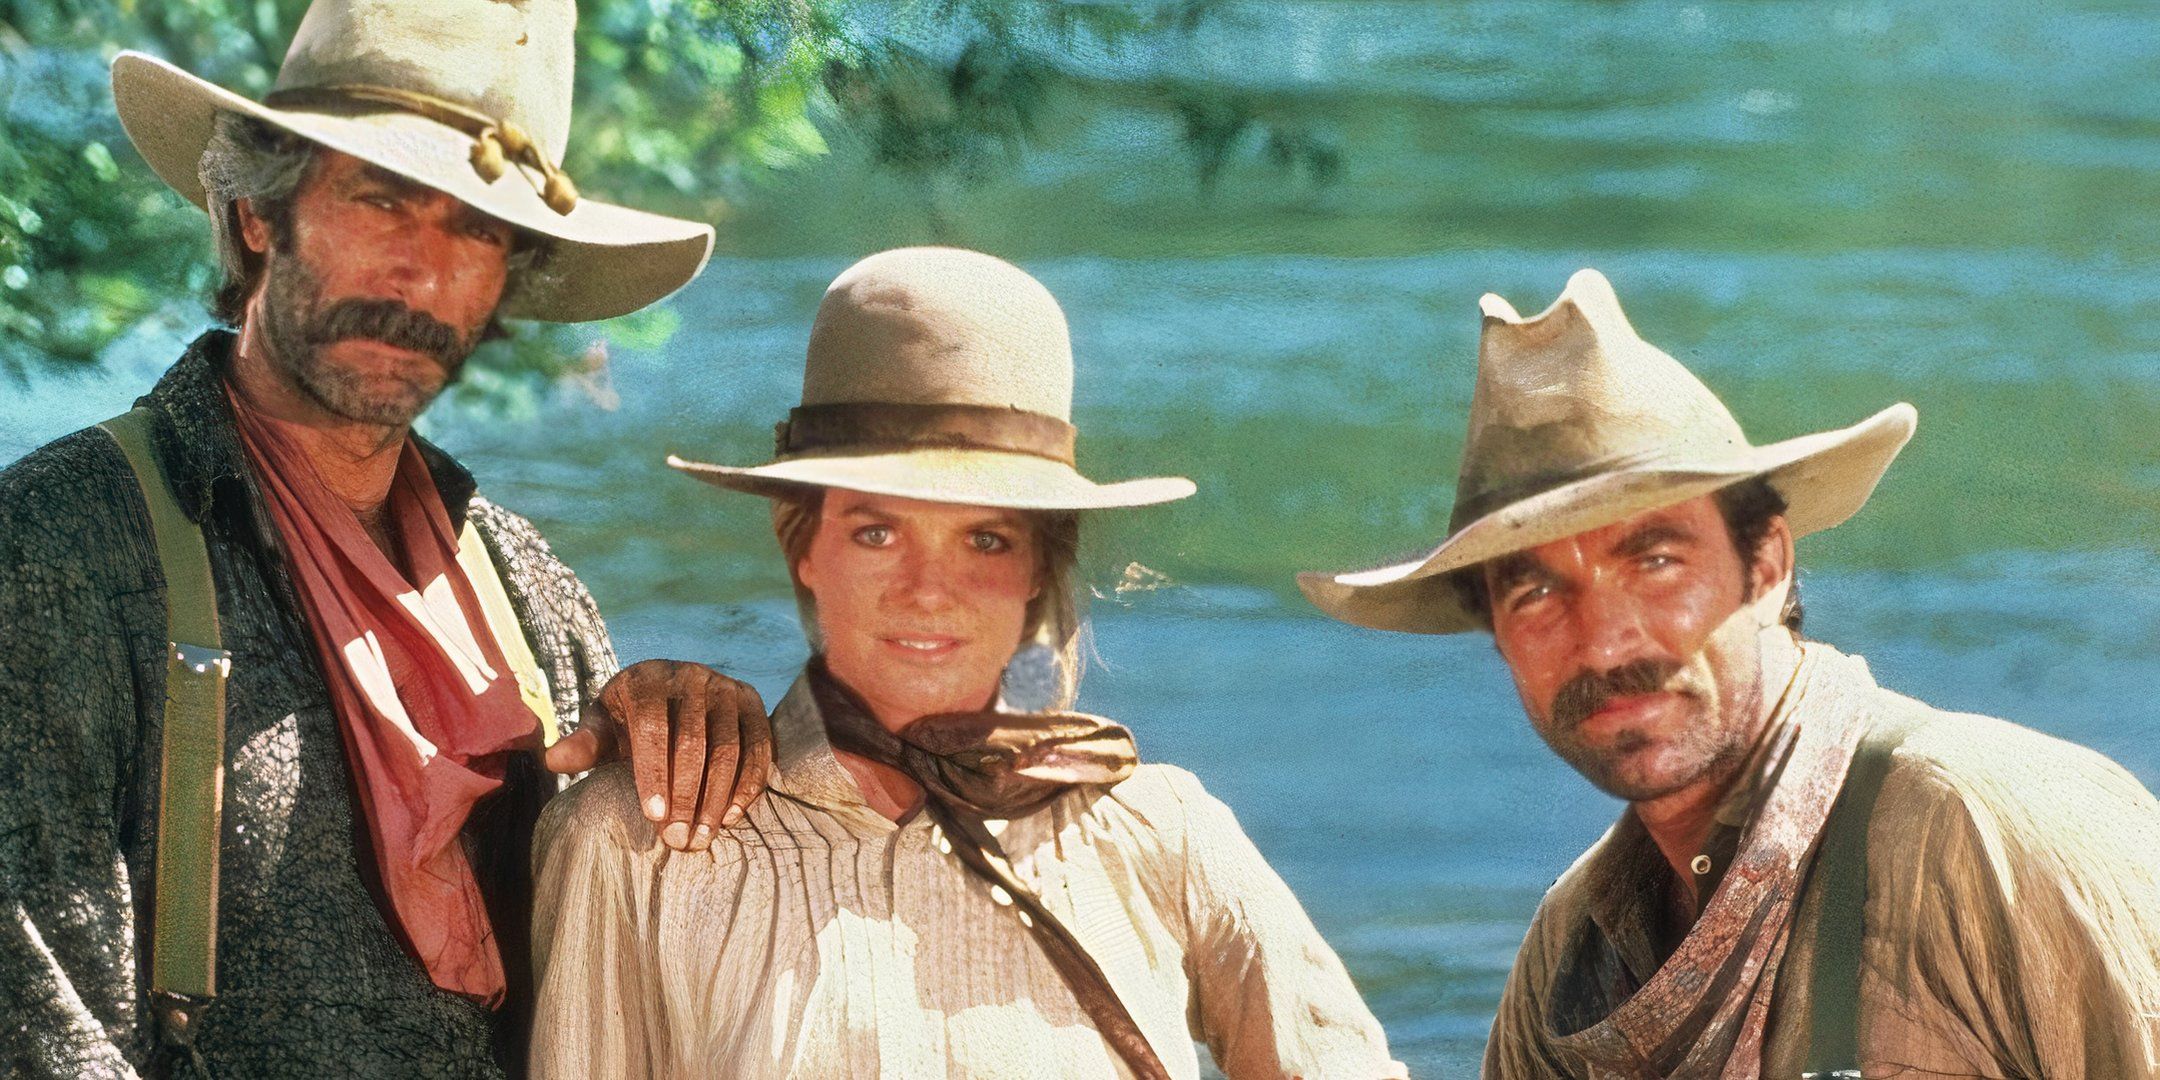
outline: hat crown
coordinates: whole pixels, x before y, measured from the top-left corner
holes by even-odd
[[[574,78],[576,9],[572,0],[316,0],[305,13],[279,72],[275,90],[282,91],[362,84],[419,92],[454,102],[524,129],[550,161],[560,165],[568,141]]]
[[[1737,421],[1708,387],[1667,354],[1643,340],[1628,321],[1609,282],[1594,269],[1575,273],[1558,300],[1538,316],[1524,320],[1500,297],[1488,294],[1480,303],[1485,314],[1476,379],[1451,528],[1459,528],[1500,507],[1593,474],[1638,464],[1725,466],[1751,449]]]
[[[1047,289],[1018,267],[986,254],[951,248],[903,248],[870,256],[844,271],[825,292],[811,334],[801,399],[804,406],[850,403],[988,406],[1017,409],[1070,421],[1074,364],[1065,316]]]

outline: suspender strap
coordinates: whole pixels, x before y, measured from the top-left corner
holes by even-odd
[[[1106,1042],[1118,1054],[1138,1080],[1169,1080],[1170,1075],[1099,965],[1080,942],[1014,874],[1000,844],[979,821],[948,808],[935,799],[925,799],[925,806],[948,838],[953,852],[967,868],[992,885],[992,898],[1002,906],[1013,907],[1017,917],[1032,934]]]
[[[172,493],[151,444],[150,411],[141,407],[99,425],[118,442],[142,489],[166,586],[168,639],[151,966],[151,1002],[168,1036],[183,1046],[191,1045],[193,1022],[214,994],[226,683],[230,670],[230,654],[221,647],[213,574],[200,528],[185,516]]]
[[[1813,875],[1822,897],[1810,988],[1811,1041],[1804,1078],[1861,1077],[1858,1039],[1864,915],[1866,901],[1868,832],[1874,808],[1896,752],[1914,727],[1911,716],[1877,717],[1858,745],[1841,792],[1829,818]]]
[[[554,708],[550,682],[534,656],[510,598],[485,543],[469,516],[461,529],[457,558],[481,607],[483,618],[515,676],[522,700],[538,719],[545,746],[552,746],[560,737],[560,725]]]

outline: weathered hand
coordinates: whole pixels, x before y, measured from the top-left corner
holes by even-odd
[[[704,850],[719,827],[736,825],[765,788],[772,768],[770,727],[763,702],[753,688],[699,663],[654,659],[639,662],[619,672],[582,712],[579,728],[545,751],[544,766],[558,773],[581,772],[628,754],[644,814],[656,823],[663,843],[680,850]]]

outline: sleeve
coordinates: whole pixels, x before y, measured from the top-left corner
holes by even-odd
[[[576,729],[583,705],[591,703],[619,670],[620,664],[599,608],[584,582],[549,551],[548,558],[563,584],[561,615],[572,668],[576,673],[575,687],[566,692],[558,692],[558,715],[564,734]],[[567,707],[574,699],[575,707]]]
[[[1550,1057],[1542,1044],[1544,1027],[1539,996],[1532,984],[1536,974],[1547,969],[1540,925],[1534,919],[1504,986],[1483,1056],[1481,1075],[1486,1080],[1541,1080],[1566,1074]]]
[[[1895,978],[1893,999],[1922,1023],[1943,1016],[1958,1018],[1950,1038],[1973,1060],[1965,1062],[1897,1061],[1919,1072],[1974,1071],[2069,1080],[2160,1077],[2160,803],[2124,769],[2095,752],[2003,724],[2008,734],[1966,732],[1957,746],[1934,746],[1951,764],[1922,769],[1920,781],[1887,784],[1871,829],[1879,837],[1887,827],[1907,838],[1913,871],[1871,867],[1871,881],[1886,871],[1899,885],[1870,900],[1870,918],[1909,919],[1909,934],[1869,938],[1868,979]]]
[[[534,840],[535,884],[533,934],[535,975],[538,991],[528,1068],[537,1080],[607,1076],[630,1080],[662,1074],[668,1057],[666,1025],[655,999],[650,945],[636,855],[620,817],[635,814],[635,795],[624,767],[612,766],[596,771],[550,802],[537,825]]]
[[[136,704],[123,627],[110,598],[89,573],[92,527],[70,528],[66,522],[85,515],[60,513],[19,482],[0,482],[0,905],[0,1073],[13,1077],[132,1077],[149,1050],[139,1017],[131,891],[121,847],[124,767],[132,752]]]
[[[1340,959],[1322,938],[1296,898],[1242,830],[1229,808],[1207,793],[1190,773],[1168,769],[1171,789],[1184,813],[1182,830],[1187,975],[1194,989],[1195,1036],[1206,1042],[1219,1068],[1232,1080],[1264,1077],[1353,1078],[1404,1077],[1405,1066],[1390,1057],[1383,1029],[1361,997]]]

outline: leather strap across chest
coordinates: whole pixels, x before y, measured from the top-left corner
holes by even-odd
[[[1861,1076],[1859,1033],[1867,877],[1868,832],[1876,802],[1893,763],[1895,752],[1914,728],[1914,718],[1908,715],[1880,716],[1860,742],[1830,818],[1811,875],[1822,896],[1810,985],[1810,1045],[1804,1079],[1823,1080]]]
[[[183,513],[172,492],[151,443],[151,412],[141,407],[99,425],[118,443],[142,489],[167,593],[167,645],[151,957],[150,999],[163,1038],[185,1050],[200,1071],[202,1064],[192,1045],[195,1022],[216,993],[216,956],[226,697],[232,657],[222,646],[213,573],[200,528]]]

